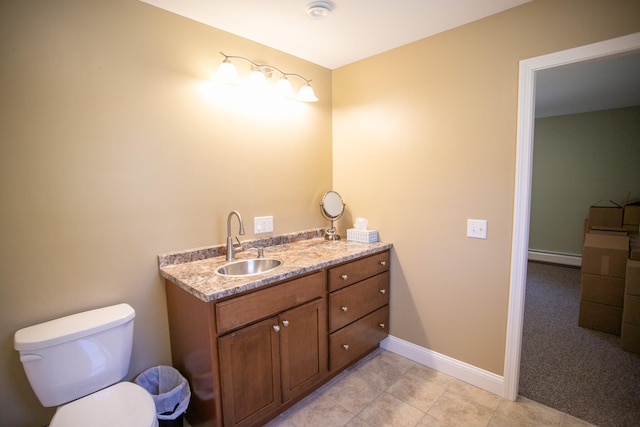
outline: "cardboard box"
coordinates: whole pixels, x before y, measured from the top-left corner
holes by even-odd
[[[591,329],[618,335],[621,333],[623,307],[618,307],[586,301],[580,301],[579,320],[579,326]]]
[[[583,273],[581,283],[581,290],[580,299],[586,301],[593,302],[615,306],[622,307],[624,302],[625,288],[625,279],[591,274]]]
[[[631,324],[640,325],[640,296],[626,294],[624,298],[623,318],[623,322],[629,323]]]
[[[633,324],[623,323],[621,330],[621,341],[620,346],[623,350],[635,353],[640,353],[640,325]]]
[[[629,253],[629,236],[588,233],[585,236],[582,258],[582,272],[584,273],[615,277],[624,278],[626,273],[626,265]]]
[[[628,236],[629,234],[628,230],[627,230],[622,227],[617,228],[615,229],[603,227],[597,227],[593,228],[590,228],[587,233],[598,234],[614,235],[623,236]]]
[[[625,203],[623,207],[623,225],[640,225],[640,200],[635,200],[631,201]]]
[[[579,318],[578,326],[613,334],[620,336],[622,324],[622,307],[618,307],[586,301],[580,301]]]
[[[635,260],[629,259],[627,262],[625,282],[625,294],[631,295],[640,296],[640,260]]]
[[[626,224],[628,225],[623,225],[623,229],[628,232],[631,233],[638,233],[640,230],[640,226],[638,225],[632,225]]]
[[[636,234],[630,234],[630,251],[629,258],[633,260],[640,260],[640,234],[634,233]]]
[[[590,227],[604,226],[605,227],[622,227],[623,221],[623,208],[620,206],[591,206],[589,210],[589,223]]]

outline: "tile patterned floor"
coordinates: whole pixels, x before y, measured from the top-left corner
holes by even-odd
[[[379,349],[270,422],[266,427],[381,427],[386,426],[401,427],[486,426],[495,427],[518,426],[591,426],[591,424],[522,397],[515,402],[503,399],[498,396],[416,363],[394,353]]]

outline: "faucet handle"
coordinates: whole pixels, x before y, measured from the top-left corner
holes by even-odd
[[[235,250],[240,251],[242,251],[243,250],[241,242],[240,242],[238,237],[236,235],[237,247],[235,243],[233,245]]]

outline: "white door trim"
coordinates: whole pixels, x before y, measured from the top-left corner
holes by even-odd
[[[510,286],[504,373],[504,388],[503,397],[515,401],[518,395],[525,290],[526,286],[527,263],[533,153],[533,140],[535,120],[535,83],[537,71],[564,65],[628,52],[640,49],[640,32],[625,36],[589,45],[541,56],[520,61],[518,103],[515,192],[514,197],[514,210],[512,240]]]

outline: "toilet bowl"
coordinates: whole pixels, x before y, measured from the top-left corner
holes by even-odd
[[[145,389],[131,382],[120,382],[128,372],[132,347],[134,310],[127,304],[117,304],[56,319],[19,330],[14,334],[14,348],[19,351],[21,361],[32,388],[44,407],[58,406],[56,412],[49,427],[105,427],[109,426],[128,427],[158,427],[154,399]]]

